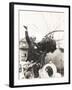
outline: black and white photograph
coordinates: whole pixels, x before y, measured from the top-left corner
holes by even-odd
[[[12,3],[11,6],[11,8],[13,4],[13,11],[10,13],[14,13],[13,21],[14,27],[14,59],[13,63],[14,63],[13,83],[14,86],[27,85],[33,85],[50,84],[64,83],[69,83],[69,46],[69,10],[69,6],[56,6],[52,5],[28,4],[22,4],[22,5],[18,3]]]
[[[62,11],[61,13],[57,12],[41,12],[37,11],[39,12],[31,11],[19,11],[20,26],[19,31],[19,58],[20,56],[19,61],[19,78],[22,79],[40,78],[56,78],[63,77],[64,75],[64,14]]]

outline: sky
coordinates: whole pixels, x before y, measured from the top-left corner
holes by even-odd
[[[29,36],[33,36],[34,37],[35,36],[36,37],[36,41],[38,42],[41,41],[42,38],[48,33],[54,30],[64,30],[64,22],[65,24],[64,20],[65,22],[64,17],[64,13],[62,12],[51,12],[53,11],[49,12],[48,11],[46,12],[41,12],[37,11],[39,12],[35,11],[19,11],[19,25],[20,39],[21,39],[25,37],[25,30],[23,26],[25,25],[28,26],[28,30]],[[57,33],[56,35],[55,33],[55,38],[57,38],[62,37],[63,33],[62,33],[61,37],[59,33]]]

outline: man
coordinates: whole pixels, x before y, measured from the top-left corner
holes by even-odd
[[[27,27],[25,26],[23,27],[26,29],[25,33],[25,37],[29,47],[28,52],[28,56],[27,61],[29,61],[38,62],[40,55],[39,50],[37,49],[38,48],[35,42],[34,43],[35,40],[36,39],[31,37],[31,39],[28,34]],[[35,48],[35,47],[36,47],[36,48]]]
[[[50,38],[51,37],[46,37],[42,39],[39,43],[35,43],[35,38],[34,41],[32,37],[31,39],[28,34],[27,27],[28,26],[24,26],[25,30],[26,28],[25,34],[26,40],[28,44],[29,48],[28,53],[28,59],[27,60],[31,61],[32,60],[36,62],[41,62],[39,63],[44,64],[44,59],[46,55],[46,53],[50,52],[54,52],[54,51],[56,48],[56,41]],[[36,46],[36,50],[35,48]]]

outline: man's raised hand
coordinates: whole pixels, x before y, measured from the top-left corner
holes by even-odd
[[[24,25],[23,28],[24,26],[25,30],[27,30],[27,26]]]

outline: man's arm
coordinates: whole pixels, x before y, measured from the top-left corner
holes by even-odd
[[[31,43],[28,33],[27,28],[27,26],[24,26],[25,30],[26,29],[25,33],[25,37],[27,42],[30,47]]]

